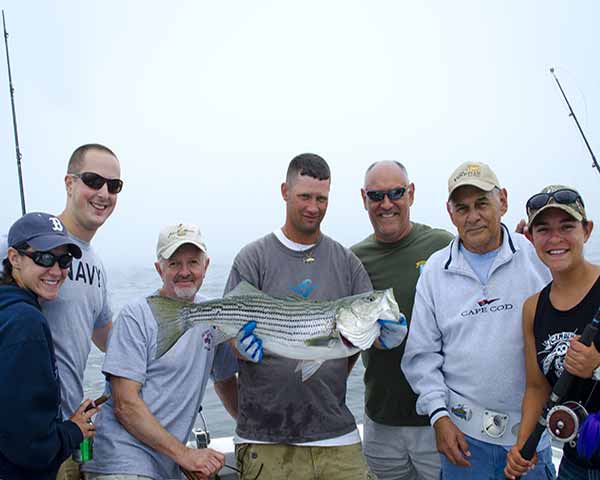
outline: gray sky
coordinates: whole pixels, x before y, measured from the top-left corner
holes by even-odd
[[[585,198],[590,218],[597,219],[599,178],[548,69],[554,66],[593,148],[600,155],[600,71],[597,60],[597,21],[600,16],[600,3],[592,1],[326,1],[171,1],[33,2],[0,0],[7,20],[28,209],[60,213],[64,205],[63,177],[68,157],[76,146],[90,142],[105,143],[120,156],[125,186],[114,214],[93,240],[109,267],[117,262],[148,264],[153,260],[157,232],[163,224],[190,221],[201,224],[214,261],[228,261],[244,244],[283,224],[285,209],[278,190],[289,161],[294,155],[308,151],[322,155],[332,167],[332,193],[323,231],[349,246],[372,231],[358,195],[365,168],[374,160],[393,159],[404,162],[417,189],[412,219],[451,229],[445,206],[447,177],[459,163],[469,160],[489,162],[509,192],[508,225],[513,225],[524,212],[524,200],[548,183],[574,184]],[[0,226],[4,232],[20,213],[7,77],[3,50],[0,71],[0,200]]]

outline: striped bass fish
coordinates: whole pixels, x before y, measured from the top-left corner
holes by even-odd
[[[382,319],[406,322],[395,300],[392,289],[371,292],[331,301],[314,302],[294,297],[282,299],[270,297],[243,280],[223,298],[199,303],[191,303],[159,296],[154,296],[147,299],[158,325],[156,359],[167,352],[186,331],[199,323],[210,324],[215,328],[217,341],[223,341],[236,336],[241,327],[250,321],[256,321],[255,335],[262,339],[264,349],[274,354],[303,361],[321,361],[349,356],[361,350],[368,349],[379,335],[380,326],[377,320]],[[313,365],[314,373],[319,366]]]

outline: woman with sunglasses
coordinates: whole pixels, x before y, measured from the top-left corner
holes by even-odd
[[[600,267],[584,259],[583,248],[593,229],[593,222],[587,219],[583,201],[577,190],[559,185],[550,185],[527,201],[528,237],[532,242],[540,259],[549,268],[553,280],[540,292],[527,299],[523,308],[523,330],[525,342],[526,388],[522,406],[522,421],[517,441],[508,454],[505,474],[511,479],[524,475],[534,464],[523,459],[519,452],[534,428],[553,387],[564,368],[577,378],[562,401],[570,400],[577,402],[591,415],[600,409],[600,338],[596,338],[588,348],[577,339],[600,307]],[[557,479],[562,480],[582,479],[589,480],[600,480],[600,439],[597,433],[590,438],[586,435],[579,436],[576,449],[566,442]],[[593,454],[586,456],[577,453],[584,447]],[[593,415],[588,421],[599,421],[600,416]]]
[[[63,461],[78,447],[82,440],[96,433],[90,418],[97,412],[96,408],[85,409],[92,403],[87,399],[69,420],[63,421],[60,412],[60,391],[53,344],[49,328],[40,308],[40,302],[55,299],[65,279],[73,258],[81,258],[81,250],[71,239],[59,219],[44,213],[30,213],[15,222],[9,231],[7,258],[3,260],[3,273],[0,279],[0,478],[4,480],[23,479],[53,479]]]

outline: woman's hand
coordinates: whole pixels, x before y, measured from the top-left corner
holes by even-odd
[[[529,461],[525,460],[520,453],[522,446],[515,445],[511,447],[508,453],[504,473],[507,478],[513,480],[526,474],[530,470],[534,468],[537,461],[537,454]]]
[[[571,374],[581,378],[591,378],[593,374],[594,369],[600,365],[600,355],[593,342],[589,347],[579,341],[580,336],[576,336],[570,339],[570,344],[565,359],[565,368]]]
[[[80,429],[84,437],[87,438],[94,436],[96,432],[96,428],[92,421],[92,417],[100,410],[100,407],[93,407],[92,401],[90,399],[86,399],[78,408],[70,418],[70,420],[76,424]]]

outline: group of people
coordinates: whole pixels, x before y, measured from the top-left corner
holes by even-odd
[[[285,203],[285,225],[244,247],[234,259],[224,294],[244,280],[275,298],[294,296],[316,301],[332,300],[376,289],[391,288],[408,324],[408,340],[404,322],[380,321],[380,335],[371,348],[361,353],[365,369],[365,414],[363,442],[346,402],[346,379],[358,357],[327,361],[304,383],[295,361],[268,353],[254,332],[255,322],[246,323],[235,338],[222,344],[209,323],[192,328],[165,356],[156,359],[157,324],[144,296],[127,304],[113,321],[107,296],[106,271],[89,242],[112,213],[123,185],[117,156],[105,146],[90,143],[74,150],[65,177],[67,206],[59,216],[33,212],[14,222],[0,247],[3,269],[0,281],[0,474],[2,480],[43,478],[109,480],[195,478],[207,479],[224,467],[225,455],[210,448],[197,449],[186,446],[209,376],[225,408],[238,424],[235,433],[236,467],[241,479],[453,479],[555,478],[549,438],[544,435],[532,460],[522,458],[520,451],[536,423],[553,385],[564,369],[578,378],[568,395],[593,417],[600,407],[600,337],[587,347],[577,339],[600,305],[600,267],[585,260],[582,248],[594,228],[577,190],[554,184],[529,198],[524,234],[511,231],[500,222],[508,207],[507,194],[489,165],[473,162],[461,164],[449,177],[447,209],[457,235],[410,220],[416,190],[404,165],[394,161],[379,161],[368,167],[360,193],[374,232],[349,249],[322,233],[320,227],[327,210],[331,180],[328,164],[318,154],[300,154],[290,162],[280,193]],[[198,293],[210,262],[199,226],[181,223],[162,227],[158,237],[155,267],[163,285],[153,294],[197,303],[205,298]],[[83,372],[92,341],[106,353],[103,366],[108,401],[100,407],[83,397]],[[565,448],[558,479],[600,479],[600,437],[587,457],[572,447]],[[70,457],[84,439],[94,436],[94,459],[80,465]]]

